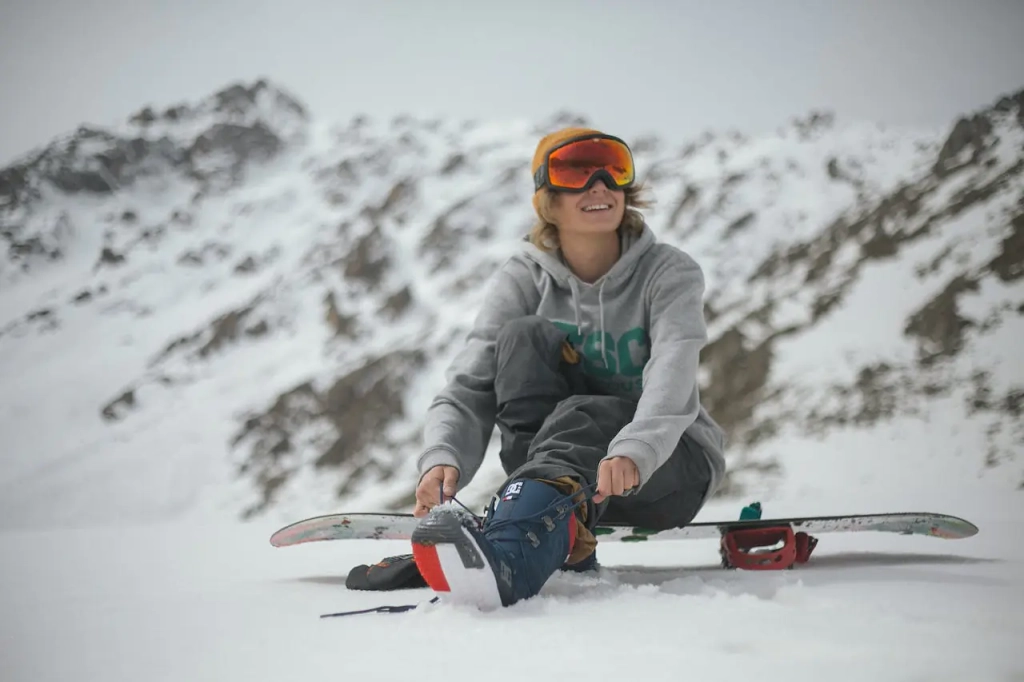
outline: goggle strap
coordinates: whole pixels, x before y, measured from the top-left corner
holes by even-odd
[[[550,149],[545,156],[544,162],[546,164],[551,154],[562,148],[578,142],[590,140],[608,140],[620,143],[629,150],[628,144],[620,138],[606,134],[581,134],[562,141]]]
[[[535,191],[537,191],[544,187],[547,173],[547,160],[545,160],[538,168],[534,175],[534,179]]]

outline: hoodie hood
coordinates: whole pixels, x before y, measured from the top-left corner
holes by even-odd
[[[614,288],[617,283],[621,284],[633,274],[641,258],[656,242],[655,235],[644,222],[640,233],[621,231],[620,236],[621,255],[610,271],[592,284],[585,283],[575,276],[562,259],[559,250],[551,253],[542,250],[530,242],[528,237],[524,237],[522,255],[542,268],[561,286],[568,289],[574,281],[578,287],[599,287],[607,283]]]

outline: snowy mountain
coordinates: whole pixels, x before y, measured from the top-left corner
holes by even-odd
[[[722,571],[715,540],[601,544],[598,575],[555,574],[536,598],[493,614],[428,603],[429,589],[387,595],[343,589],[346,570],[409,549],[398,541],[346,541],[276,550],[266,540],[282,521],[333,510],[406,508],[412,488],[421,417],[480,302],[481,284],[532,223],[528,161],[542,132],[581,118],[562,114],[542,123],[357,119],[341,125],[315,120],[297,99],[270,83],[232,85],[200,102],[143,109],[119,124],[82,126],[0,172],[0,443],[0,680],[407,679],[436,664],[448,680],[521,679],[523,651],[544,681],[584,668],[597,679],[795,680],[1019,680],[1024,551],[1018,541],[1024,478],[1020,342],[1024,312],[1024,90],[934,130],[901,130],[813,113],[757,137],[717,131],[678,148],[653,137],[633,141],[642,173],[658,205],[647,214],[657,235],[691,252],[706,269],[711,342],[703,355],[702,396],[731,437],[729,486],[697,519],[733,518],[747,499],[763,499],[767,516],[923,510],[958,514],[979,525],[978,536],[957,541],[872,533],[826,534],[809,562],[792,571]],[[318,614],[409,602],[424,605],[409,613],[320,620]],[[492,456],[462,500],[479,504],[501,474]],[[618,646],[594,647],[595,632]]]
[[[286,91],[262,81],[233,85],[200,102],[142,109],[117,125],[81,127],[0,172],[0,230],[6,250],[0,261],[0,423],[5,442],[0,477],[0,527],[30,527],[152,520],[181,515],[287,520],[337,509],[404,509],[410,503],[422,415],[480,304],[481,284],[532,224],[528,163],[541,133],[583,118],[564,113],[539,123],[357,118],[344,124],[316,120]],[[1019,359],[1024,317],[1024,95],[1022,90],[933,131],[841,122],[829,112],[815,112],[758,137],[711,132],[678,149],[653,137],[633,141],[641,173],[658,204],[647,216],[658,237],[689,251],[706,269],[711,342],[703,355],[703,400],[730,435],[730,477],[722,498],[825,490],[845,483],[905,489],[909,479],[948,490],[969,479],[999,491],[1024,487],[1024,370]],[[463,500],[482,501],[502,474],[492,455]]]

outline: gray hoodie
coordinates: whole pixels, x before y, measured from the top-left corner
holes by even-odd
[[[725,472],[724,433],[700,404],[697,379],[699,353],[708,340],[703,313],[704,277],[701,269],[689,255],[668,244],[659,242],[646,224],[640,235],[623,235],[621,256],[608,273],[591,285],[577,278],[556,253],[548,254],[524,240],[520,252],[508,259],[489,281],[487,295],[464,347],[447,370],[447,384],[428,408],[424,437],[426,446],[417,462],[421,475],[437,464],[460,469],[459,490],[469,483],[479,470],[495,424],[497,406],[493,386],[495,371],[495,338],[504,322],[526,315],[541,315],[562,328],[582,356],[585,372],[603,391],[638,401],[634,418],[610,442],[607,457],[628,456],[638,465],[642,487],[673,452],[685,430],[704,448],[713,474],[708,497],[719,488]]]

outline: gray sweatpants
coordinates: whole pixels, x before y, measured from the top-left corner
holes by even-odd
[[[561,348],[567,334],[543,317],[531,316],[507,322],[496,339],[497,369],[495,384],[497,400],[497,424],[501,437],[501,461],[509,482],[517,478],[556,479],[567,475],[584,486],[596,484],[598,467],[613,437],[632,419],[637,403],[625,398],[600,394],[589,385],[581,366],[564,361]],[[711,476],[710,466],[700,446],[684,433],[671,457],[635,495],[610,497],[597,506],[588,500],[587,526],[593,528],[598,521],[627,523],[657,530],[689,524],[704,503]]]

